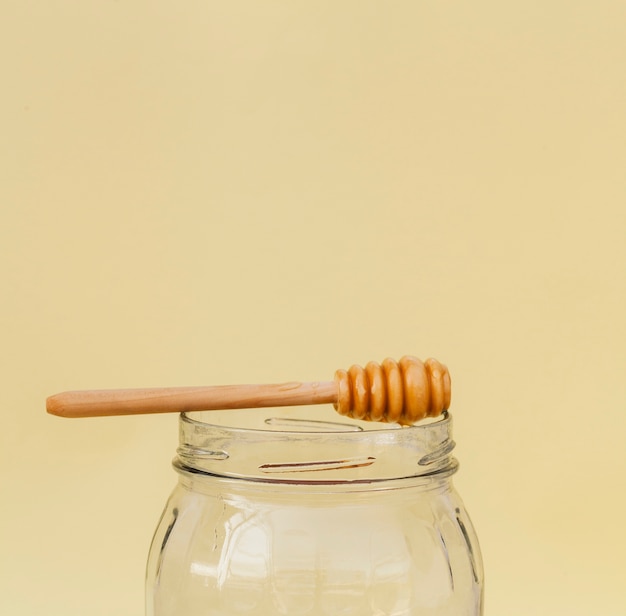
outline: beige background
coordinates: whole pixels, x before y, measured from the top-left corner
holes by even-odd
[[[326,379],[338,367],[410,353],[441,358],[452,370],[460,474],[456,481],[478,529],[486,564],[486,616],[625,615],[625,566],[626,297],[626,4],[620,1],[422,2],[323,1],[285,2],[3,0],[0,12],[0,144],[1,408],[0,613],[15,615],[135,615],[143,613],[143,567],[151,535],[175,476],[170,466],[177,440],[176,416],[67,421],[45,415],[44,397],[66,389]]]

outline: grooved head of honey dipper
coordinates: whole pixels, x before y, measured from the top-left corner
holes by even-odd
[[[338,370],[335,374],[335,381],[337,385],[337,401],[334,407],[340,414],[357,419],[395,423],[409,425],[427,417],[435,417],[449,408],[451,396],[451,384],[449,372],[446,367],[435,359],[429,359],[424,362],[412,356],[405,356],[398,362],[388,358],[380,365],[373,362],[368,363],[365,369],[357,365],[351,367],[348,371]]]

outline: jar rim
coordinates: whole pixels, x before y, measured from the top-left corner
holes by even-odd
[[[249,412],[213,411],[186,413],[180,415],[178,457],[173,464],[179,470],[225,477],[287,483],[308,483],[374,481],[411,477],[441,475],[456,468],[454,459],[449,456],[455,445],[451,437],[452,416],[446,413],[428,422],[423,421],[411,426],[404,426],[352,420],[337,422],[332,419],[338,414],[327,408],[325,413],[316,410],[311,421],[310,407],[284,407],[264,409],[253,409]],[[326,416],[332,421],[321,421]],[[204,419],[214,419],[212,424]]]
[[[382,433],[400,430],[421,433],[435,428],[448,427],[452,420],[450,413],[446,409],[437,417],[423,419],[411,425],[355,420],[338,416],[339,421],[329,421],[321,419],[293,420],[293,424],[283,423],[279,425],[292,425],[294,430],[251,427],[243,427],[227,423],[205,421],[194,418],[199,415],[205,415],[219,417],[221,413],[226,413],[234,418],[241,415],[241,409],[224,411],[201,411],[181,412],[180,421],[198,428],[217,428],[234,433],[262,433],[301,434],[305,433],[316,434],[322,433],[347,435],[349,433],[360,434],[364,432],[371,433]],[[264,411],[284,411],[284,407],[267,407]]]

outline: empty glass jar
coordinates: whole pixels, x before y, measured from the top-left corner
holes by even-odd
[[[147,616],[323,616],[476,616],[482,613],[482,566],[477,540],[467,513],[451,482],[458,465],[452,456],[451,419],[447,414],[429,423],[406,427],[347,420],[326,409],[305,407],[294,409],[266,409],[182,414],[180,420],[180,443],[174,463],[180,479],[166,506],[152,542],[147,569]]]

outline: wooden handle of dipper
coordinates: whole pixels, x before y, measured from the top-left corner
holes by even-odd
[[[449,408],[451,393],[450,375],[446,367],[433,358],[422,362],[415,357],[405,356],[398,362],[388,358],[380,364],[369,362],[365,368],[356,365],[347,370],[337,370],[334,381],[305,383],[295,382],[279,384],[100,390],[63,392],[49,397],[46,402],[47,413],[70,418],[213,410],[321,404],[332,403],[340,414],[354,418],[372,421],[393,422],[408,425],[426,417],[435,417]]]

